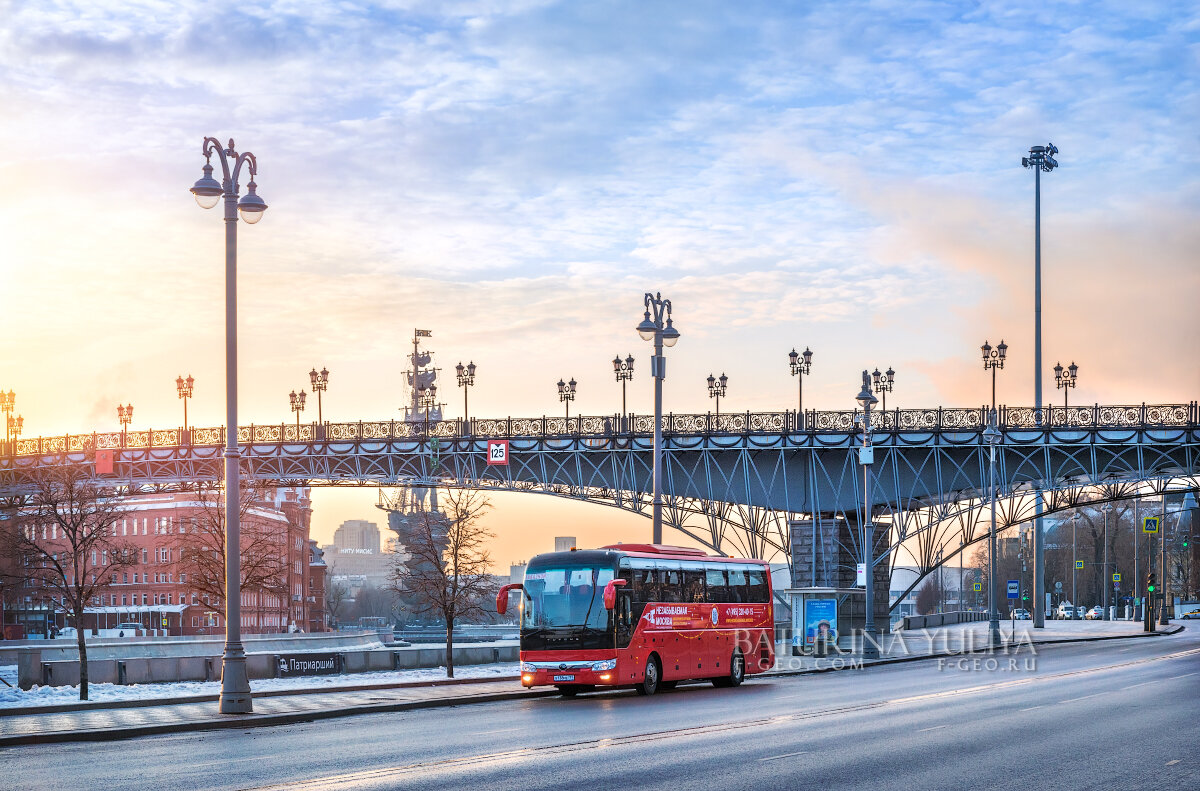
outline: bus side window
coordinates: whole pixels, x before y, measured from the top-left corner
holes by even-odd
[[[707,601],[711,603],[725,603],[729,601],[729,591],[724,569],[708,569],[705,573],[706,577]]]
[[[732,603],[744,603],[750,601],[748,597],[749,592],[747,588],[746,572],[742,570],[730,569],[728,573],[730,595],[728,600]]]
[[[685,570],[682,572],[683,584],[683,594],[682,601],[689,603],[703,603],[706,601],[705,590],[705,572],[701,570]]]
[[[768,587],[766,579],[765,571],[761,569],[753,569],[747,572],[749,587],[749,596],[748,601],[753,602],[760,603],[768,601]]]
[[[683,601],[683,594],[681,576],[681,572],[677,570],[659,570],[660,575],[661,597],[660,601],[668,603],[678,603]]]

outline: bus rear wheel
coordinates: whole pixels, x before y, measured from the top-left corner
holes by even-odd
[[[643,681],[636,687],[638,695],[653,695],[658,690],[661,676],[661,670],[657,655],[651,655],[647,661]]]
[[[714,686],[723,688],[739,686],[744,681],[745,675],[745,665],[744,658],[740,650],[733,653],[730,663],[730,670],[729,675],[712,679]]]

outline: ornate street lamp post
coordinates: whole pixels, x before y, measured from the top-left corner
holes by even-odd
[[[0,389],[0,410],[2,410],[6,418],[6,425],[11,427],[11,414],[14,408],[15,402],[15,393],[11,390],[6,394]],[[10,428],[6,428],[6,441],[11,441],[12,439]]]
[[[425,409],[425,435],[428,436],[430,430],[431,410],[437,403],[437,388],[436,384],[430,384],[428,388],[420,388],[418,391],[418,406],[423,406]]]
[[[988,487],[990,506],[989,557],[988,587],[989,591],[989,643],[992,648],[999,648],[1001,643],[998,613],[998,583],[996,571],[996,553],[997,547],[996,524],[996,503],[997,499],[996,482],[996,446],[1001,440],[1001,434],[996,426],[997,416],[994,409],[989,416],[987,427],[983,433],[983,438],[989,447],[989,483]]]
[[[1056,388],[1063,390],[1064,400],[1064,425],[1067,421],[1068,399],[1068,394],[1070,389],[1076,386],[1078,366],[1073,361],[1065,370],[1058,362],[1054,368]]]
[[[23,432],[23,416],[19,415],[15,418],[10,415],[7,418],[7,430],[10,438],[9,442],[15,442]],[[15,448],[12,448],[9,453],[15,453]]]
[[[878,658],[878,635],[874,620],[874,552],[875,530],[873,522],[872,479],[873,452],[871,432],[871,407],[879,401],[871,392],[869,373],[865,369],[862,373],[862,390],[855,398],[863,410],[861,425],[863,441],[860,450],[860,463],[863,468],[864,502],[863,513],[860,522],[860,540],[864,557],[865,611],[862,657],[866,659]]]
[[[628,355],[623,362],[619,356],[614,357],[613,361],[615,380],[621,383],[622,391],[622,409],[621,413],[622,427],[623,432],[626,419],[627,414],[626,399],[626,383],[632,379],[635,360],[632,355]]]
[[[709,396],[716,399],[716,416],[718,419],[720,414],[719,410],[720,398],[726,395],[728,377],[723,373],[718,379],[711,374],[707,377],[708,392]]]
[[[186,435],[188,428],[187,403],[193,394],[194,378],[190,375],[185,379],[181,376],[176,379],[178,398],[183,400],[184,415],[183,426],[183,430]]]
[[[232,138],[224,148],[214,137],[204,137],[201,152],[206,161],[202,176],[190,190],[201,207],[208,210],[224,199],[226,290],[226,369],[227,413],[225,459],[226,587],[226,639],[222,667],[222,685],[218,709],[223,713],[251,713],[252,701],[243,646],[240,638],[241,600],[238,439],[237,408],[237,330],[236,317],[237,227],[238,215],[249,224],[257,223],[268,206],[256,193],[257,162],[251,152],[237,152]],[[239,200],[239,176],[243,166],[247,167],[250,177],[247,194]],[[218,155],[223,177],[219,184],[212,176],[211,156]]]
[[[877,367],[872,374],[872,377],[875,393],[882,394],[881,415],[886,416],[887,411],[886,406],[886,396],[888,392],[892,392],[893,388],[895,371],[889,366],[888,370],[881,373]]]
[[[990,370],[992,375],[992,386],[991,409],[993,413],[997,410],[996,398],[996,370],[1003,369],[1008,346],[1002,339],[998,346],[994,348],[986,341],[982,346],[983,366],[985,370]]]
[[[293,391],[289,394],[291,410],[295,413],[297,430],[296,435],[296,440],[300,441],[300,413],[305,409],[306,393],[302,387],[299,393]]]
[[[464,396],[464,415],[463,420],[464,430],[467,430],[469,418],[468,413],[468,391],[470,387],[474,385],[475,380],[476,366],[473,361],[464,366],[460,361],[456,366],[457,385],[463,388]]]
[[[662,347],[673,347],[681,334],[673,327],[671,315],[672,307],[670,299],[662,299],[661,293],[648,293],[644,295],[645,312],[643,321],[635,328],[642,340],[654,342],[654,354],[651,359],[651,371],[655,387],[655,401],[653,447],[652,542],[659,545],[662,541],[662,382],[665,377],[665,360]]]
[[[312,391],[318,394],[318,426],[323,426],[322,393],[328,390],[329,372],[324,366],[319,373],[315,368],[310,371],[310,382]]]
[[[1034,354],[1035,416],[1039,426],[1042,422],[1042,369],[1041,288],[1040,223],[1040,173],[1053,171],[1059,164],[1053,157],[1060,152],[1051,142],[1044,145],[1031,146],[1028,156],[1022,157],[1022,166],[1035,172],[1035,323]],[[1035,496],[1034,565],[1034,578],[1035,584],[1033,628],[1044,628],[1044,546],[1042,516],[1043,504],[1040,491]]]
[[[122,426],[122,446],[124,446],[126,441],[126,435],[127,427],[130,423],[132,419],[132,414],[133,408],[131,404],[126,406],[118,405],[117,410],[119,421]]]
[[[809,375],[811,371],[811,362],[813,353],[807,346],[805,352],[799,354],[794,347],[788,355],[791,375],[798,378],[798,392],[797,429],[803,430],[804,418],[802,399],[802,387],[804,375]]]
[[[564,403],[566,408],[566,419],[569,423],[569,415],[570,403],[575,399],[577,383],[572,377],[567,383],[560,379],[557,383],[558,393],[560,401]]]

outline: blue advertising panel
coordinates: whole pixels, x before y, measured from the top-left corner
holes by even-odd
[[[836,641],[838,636],[837,623],[837,601],[833,598],[827,599],[807,599],[804,608],[804,625],[805,641],[807,645],[814,645],[819,634],[825,634],[827,641],[831,643]]]

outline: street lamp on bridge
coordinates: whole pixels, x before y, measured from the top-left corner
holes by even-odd
[[[654,342],[654,354],[651,359],[651,373],[654,380],[654,404],[653,465],[652,542],[659,545],[662,541],[662,383],[665,376],[665,360],[662,347],[673,347],[681,334],[673,326],[671,317],[672,305],[670,299],[663,299],[660,293],[646,292],[644,296],[645,313],[643,321],[635,328],[642,340]]]
[[[256,194],[257,161],[252,152],[236,152],[234,141],[230,139],[226,148],[214,137],[205,137],[202,143],[202,153],[206,161],[202,169],[203,175],[190,190],[201,208],[210,209],[224,198],[226,317],[226,380],[227,402],[226,446],[223,453],[225,465],[225,488],[226,638],[222,666],[222,687],[219,700],[220,713],[251,713],[252,701],[244,650],[240,637],[241,621],[240,521],[239,512],[240,486],[237,410],[237,327],[236,318],[237,226],[238,216],[249,224],[258,223],[268,205]],[[247,194],[239,200],[239,178],[242,167],[247,167],[250,177]],[[211,158],[216,154],[222,170],[222,182],[217,182],[212,175]]]
[[[1053,370],[1055,375],[1056,389],[1063,389],[1064,401],[1064,424],[1067,419],[1065,412],[1068,408],[1068,394],[1070,389],[1076,386],[1078,367],[1073,361],[1065,370],[1061,363],[1057,363]]]
[[[6,423],[8,427],[6,430],[6,441],[12,441],[11,430],[12,421],[11,416],[15,403],[15,394],[11,389],[7,394],[0,390],[0,410],[2,410],[6,418]]]
[[[302,387],[299,392],[293,391],[289,394],[291,410],[296,413],[296,421],[297,431],[296,438],[298,442],[300,438],[300,413],[305,409],[306,393]]]
[[[1108,569],[1109,564],[1107,558],[1108,554],[1107,529],[1109,514],[1113,511],[1113,507],[1111,503],[1106,503],[1101,509],[1103,516],[1103,560],[1101,576],[1101,583],[1103,590],[1103,615],[1102,620],[1106,621],[1110,620],[1109,614],[1108,593],[1109,584]]]
[[[716,399],[716,415],[719,419],[720,412],[719,411],[720,398],[726,395],[728,377],[723,373],[718,379],[711,374],[707,377],[708,392],[709,396]]]
[[[131,404],[126,406],[119,405],[117,406],[118,419],[122,426],[122,445],[125,445],[126,430],[132,419],[132,414],[133,408]]]
[[[863,439],[860,451],[860,463],[863,467],[864,501],[863,513],[860,522],[860,540],[864,557],[865,613],[862,659],[878,659],[878,635],[874,620],[874,551],[875,531],[873,522],[872,477],[873,450],[871,432],[871,407],[879,401],[871,392],[871,386],[868,371],[862,370],[862,388],[856,399],[863,410],[861,425]]]
[[[183,430],[186,435],[188,428],[187,403],[193,394],[194,378],[190,375],[185,379],[181,376],[176,379],[178,398],[183,400],[184,415],[183,426]]]
[[[15,442],[23,432],[23,416],[19,415],[15,418],[10,415],[6,419],[9,442]],[[15,453],[15,449],[10,449],[10,453]]]
[[[992,374],[992,387],[991,408],[992,412],[996,412],[996,370],[1003,369],[1008,345],[1002,340],[994,349],[987,340],[981,347],[984,370],[990,370]]]
[[[626,383],[632,379],[635,360],[632,355],[627,355],[624,361],[617,355],[613,360],[615,380],[621,383],[622,391],[622,425],[624,424],[627,415],[626,400]]]
[[[811,362],[813,353],[807,346],[805,352],[799,354],[794,347],[788,355],[791,375],[798,378],[798,392],[797,429],[803,429],[803,423],[802,387],[803,376],[811,373]]]
[[[476,365],[471,361],[465,367],[460,361],[456,366],[457,385],[464,389],[464,415],[463,420],[464,430],[466,430],[468,423],[468,391],[470,387],[474,385],[476,369]]]
[[[558,393],[560,401],[566,404],[566,418],[569,422],[569,415],[570,403],[575,399],[577,383],[572,377],[567,383],[560,379],[557,383]]]
[[[874,392],[882,394],[881,413],[886,416],[886,394],[893,391],[893,387],[895,371],[889,366],[888,371],[881,373],[877,367],[872,374],[872,378],[874,387]]]
[[[314,368],[309,372],[311,388],[318,396],[318,426],[323,426],[322,397],[322,393],[328,390],[329,372],[324,366],[320,372]]]
[[[418,388],[418,406],[425,407],[425,433],[428,437],[430,424],[432,408],[437,405],[437,384],[431,384],[426,388]]]

